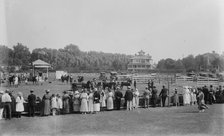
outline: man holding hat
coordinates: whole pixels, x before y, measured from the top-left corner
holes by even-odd
[[[34,91],[32,90],[30,90],[30,95],[28,97],[28,107],[29,109],[28,111],[29,113],[30,118],[31,116],[34,117],[35,113],[36,99],[36,95],[33,94]]]
[[[127,110],[131,110],[132,108],[133,92],[132,94],[131,87],[130,86],[126,87],[128,88],[125,94],[125,98],[127,105],[126,109],[127,107]]]

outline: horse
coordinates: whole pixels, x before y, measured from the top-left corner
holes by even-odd
[[[65,80],[68,84],[68,82],[70,78],[70,76],[68,75],[62,75],[61,77],[61,81],[64,83]]]
[[[103,82],[103,89],[105,89],[107,87],[111,89],[115,89],[116,87],[116,82]]]
[[[14,80],[15,76],[13,75],[14,76],[9,76],[8,78],[9,84],[10,86],[14,84]]]
[[[121,89],[123,89],[123,86],[131,86],[132,83],[129,81],[125,81],[127,82],[121,82],[121,83],[120,87],[121,85]]]
[[[78,76],[78,82],[83,82],[84,81],[84,77],[82,76]]]

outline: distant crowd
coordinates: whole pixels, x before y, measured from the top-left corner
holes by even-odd
[[[102,111],[120,110],[124,106],[128,110],[133,110],[139,108],[139,99],[140,95],[139,91],[136,87],[132,88],[128,86],[126,91],[123,96],[123,94],[118,86],[115,90],[113,90],[107,87],[104,90],[102,87],[86,89],[86,88],[74,91],[64,91],[62,97],[58,94],[52,94],[50,90],[45,90],[45,93],[41,99],[36,96],[34,90],[30,90],[30,93],[26,101],[25,101],[21,92],[20,91],[15,98],[12,92],[8,90],[0,91],[0,118],[11,119],[12,117],[12,113],[16,113],[15,117],[20,118],[22,113],[25,109],[24,107],[24,103],[27,103],[28,109],[28,114],[30,117],[34,117],[37,110],[37,104],[40,103],[40,116],[44,116],[66,114],[74,113],[89,114],[95,114]],[[224,91],[220,85],[219,88],[214,89],[213,85],[209,87],[205,86],[201,88],[194,88],[185,86],[183,96],[183,105],[191,105],[198,104],[199,111],[202,112],[209,107],[205,104],[211,104],[215,103],[217,99],[224,96]],[[144,105],[142,106],[145,108],[153,107],[157,107],[161,101],[161,106],[164,107],[166,106],[166,100],[169,95],[168,90],[164,85],[159,93],[156,86],[150,86],[150,88],[147,86],[143,92]],[[173,105],[178,106],[180,105],[180,98],[178,93],[179,91],[175,88],[175,93],[171,95],[173,99],[172,101]],[[125,99],[125,104],[123,103],[122,99]]]

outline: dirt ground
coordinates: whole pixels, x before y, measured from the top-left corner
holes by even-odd
[[[215,104],[213,105],[209,105],[209,109],[202,113],[198,113],[197,105],[193,106],[169,107],[161,108],[161,107],[145,109],[141,108],[130,111],[123,110],[121,111],[109,111],[101,112],[97,114],[74,114],[54,116],[42,117],[23,117],[20,119],[14,118],[11,120],[0,120],[0,135],[6,136],[17,135],[84,135],[153,135],[151,136],[160,135],[171,135],[169,136],[178,135],[176,136],[183,135],[197,136],[201,135],[205,136],[216,135],[224,136],[224,104]]]

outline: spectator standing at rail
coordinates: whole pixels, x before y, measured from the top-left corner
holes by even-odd
[[[106,104],[106,95],[105,90],[102,89],[100,95],[101,109],[101,111],[105,110]]]
[[[94,88],[93,101],[94,105],[93,106],[94,112],[96,113],[100,111],[100,92],[96,89],[98,88]]]
[[[11,98],[9,94],[9,92],[7,89],[4,94],[2,96],[2,101],[4,104],[5,119],[9,119],[10,120],[12,116],[10,115],[12,114],[11,111],[11,102],[12,102]]]
[[[209,100],[209,91],[206,85],[205,85],[202,90],[203,94],[204,94],[204,98],[205,104],[207,104]]]
[[[123,96],[122,92],[121,92],[119,87],[117,87],[115,93],[115,101],[116,109],[119,110],[120,110],[121,103],[121,99]]]
[[[50,91],[51,90],[45,90],[46,94],[44,95],[42,99],[43,105],[42,109],[43,107],[43,116],[47,116],[50,115],[50,100],[51,96],[49,95]]]
[[[57,104],[57,98],[55,94],[52,94],[51,101],[51,105],[52,115],[55,116],[57,112],[58,105]]]
[[[130,86],[126,87],[128,88],[125,94],[125,98],[127,105],[126,109],[128,110],[132,110],[132,104],[133,96],[133,92],[131,91],[131,87]]]
[[[90,87],[88,98],[88,109],[89,113],[93,114],[93,98],[94,100],[93,95],[93,91]]]
[[[80,111],[82,114],[86,114],[88,111],[88,105],[87,98],[88,100],[88,95],[86,91],[86,89],[84,89],[80,96],[81,102]]]
[[[13,91],[8,91],[8,93],[11,98],[11,104],[10,102],[11,106],[11,113],[12,117],[16,117],[17,116],[16,109],[16,99],[13,95]]]
[[[73,101],[73,112],[78,113],[80,110],[80,93],[77,91],[74,92]]]
[[[163,87],[159,95],[161,97],[162,101],[162,107],[165,107],[166,98],[167,98],[168,89],[164,87],[166,86],[163,85]]]
[[[137,87],[136,80],[134,80],[134,87],[136,90]]]
[[[63,103],[60,95],[58,93],[57,96],[57,104],[58,110],[57,108],[57,113],[59,116],[62,112],[63,107]]]
[[[215,90],[214,90],[212,85],[210,85],[209,94],[209,104],[212,105],[215,100],[215,95],[214,97]]]
[[[17,97],[16,100],[16,106],[17,118],[21,118],[21,114],[24,110],[24,99],[21,92],[19,92]]]
[[[157,99],[157,93],[158,91],[155,86],[153,86],[152,93],[152,103],[153,107],[156,107]]]
[[[36,95],[33,94],[34,91],[32,90],[30,90],[30,95],[28,97],[28,108],[29,116],[32,117],[30,116],[34,117],[35,113],[36,99]]]
[[[69,101],[70,97],[67,91],[64,91],[64,94],[62,98],[63,104],[63,114],[69,114],[70,110],[70,106]]]
[[[2,95],[5,93],[2,91],[0,91],[0,121],[3,117],[4,103],[2,101]]]
[[[139,94],[140,94],[137,88],[136,87],[133,91],[133,108],[138,108],[139,104]]]
[[[173,102],[174,106],[179,106],[179,95],[177,91],[177,88],[175,88],[175,91],[173,97],[174,101]]]
[[[110,111],[114,109],[113,99],[114,95],[111,89],[108,88],[107,101],[106,106],[107,104],[107,110]]]
[[[148,88],[149,87],[146,87],[144,93],[143,92],[144,100],[144,108],[149,108],[149,104],[150,94],[151,94]]]

